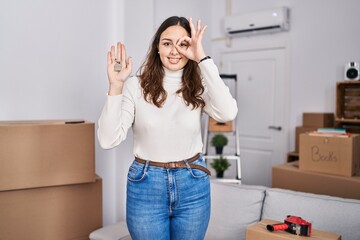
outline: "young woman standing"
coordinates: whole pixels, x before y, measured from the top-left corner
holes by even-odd
[[[237,103],[220,77],[216,66],[211,58],[205,54],[202,44],[202,40],[206,27],[201,27],[199,20],[195,27],[191,19],[174,16],[165,20],[160,26],[154,36],[145,61],[139,72],[139,76],[129,78],[132,68],[131,58],[126,58],[125,46],[118,42],[116,50],[113,45],[107,55],[109,88],[108,97],[99,120],[98,137],[101,146],[106,149],[115,147],[125,139],[129,128],[133,128],[134,144],[133,151],[135,159],[128,171],[126,214],[128,228],[133,240],[200,240],[204,238],[210,217],[210,174],[201,155],[203,144],[201,134],[201,116],[203,111],[220,122],[232,121],[237,115]]]

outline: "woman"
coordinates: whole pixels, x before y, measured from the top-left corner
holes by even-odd
[[[201,155],[203,145],[201,135],[201,113],[205,112],[217,120],[225,122],[234,119],[237,113],[237,104],[220,77],[216,66],[203,50],[202,41],[206,26],[201,27],[199,20],[195,29],[191,19],[173,16],[165,20],[155,34],[145,61],[140,70],[139,76],[128,78],[131,72],[132,64],[131,58],[126,59],[125,47],[122,43],[117,43],[117,53],[113,45],[107,55],[109,88],[108,96],[99,121],[98,137],[102,148],[111,148],[119,144],[125,139],[129,128],[133,128],[134,145],[133,150],[135,159],[129,169],[128,175],[126,212],[127,224],[133,240],[181,240],[198,240],[204,238],[210,217],[210,189],[209,172]]]

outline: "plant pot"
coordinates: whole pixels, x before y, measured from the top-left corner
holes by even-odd
[[[216,177],[219,178],[223,178],[224,174],[224,171],[218,171],[220,172],[216,172]]]
[[[217,154],[222,154],[223,152],[223,146],[219,147],[215,147],[216,153]]]

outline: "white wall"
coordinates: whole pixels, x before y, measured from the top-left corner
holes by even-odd
[[[0,2],[0,120],[58,119],[75,118],[82,118],[96,122],[105,100],[107,89],[106,66],[106,53],[116,34],[115,25],[119,15],[113,12],[115,7],[123,1],[110,0],[102,1],[98,0],[56,1],[34,0],[30,1],[24,0],[5,0]],[[115,175],[115,164],[114,151],[103,151],[96,145],[96,171],[103,179],[104,224],[116,221]]]
[[[301,124],[301,114],[305,111],[335,111],[335,82],[343,79],[343,67],[346,62],[353,60],[360,61],[360,34],[358,30],[360,1],[356,0],[215,0],[185,0],[181,1],[169,0],[81,0],[73,1],[19,0],[15,1],[5,0],[0,2],[0,120],[84,118],[96,122],[105,100],[107,88],[106,69],[106,54],[110,45],[119,40],[125,42],[128,54],[133,57],[135,65],[133,73],[138,69],[144,58],[154,31],[165,18],[173,15],[192,16],[195,21],[198,17],[209,26],[204,39],[205,50],[218,62],[219,53],[223,50],[231,50],[245,45],[281,41],[289,45],[290,117],[291,133],[289,137],[292,149],[294,145],[294,127]],[[103,179],[103,191],[104,225],[109,224],[125,218],[125,197],[126,173],[132,159],[132,137],[131,132],[125,143],[113,150],[101,150],[97,144],[96,153],[96,171]],[[287,33],[234,39],[230,48],[226,46],[225,42],[217,39],[223,35],[222,20],[226,13],[226,1],[232,4],[231,13],[235,14],[249,10],[257,10],[277,6],[289,6],[291,10],[291,31]]]

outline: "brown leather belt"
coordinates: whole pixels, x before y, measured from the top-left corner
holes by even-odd
[[[184,161],[167,162],[165,163],[161,162],[149,161],[149,165],[152,166],[162,167],[167,169],[178,168],[187,168],[187,166],[184,159]],[[206,172],[210,177],[211,175],[210,171],[206,168],[202,166],[194,164],[191,164],[191,162],[193,162],[199,158],[200,157],[200,153],[199,153],[194,156],[186,160],[191,168],[194,169],[198,169]],[[135,157],[135,161],[140,163],[142,164],[146,164],[147,161],[137,157]]]

